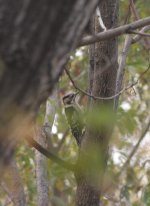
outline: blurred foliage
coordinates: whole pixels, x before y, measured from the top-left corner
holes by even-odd
[[[139,138],[142,129],[145,125],[150,112],[150,83],[149,79],[150,71],[147,71],[142,77],[137,85],[125,92],[121,95],[117,115],[117,119],[110,145],[108,165],[108,170],[105,176],[104,187],[104,193],[102,199],[103,205],[112,206],[120,206],[124,205],[131,206],[150,206],[150,153],[149,149],[150,145],[150,132],[147,133],[138,150],[128,165],[120,176],[117,175],[120,171],[122,167]],[[67,132],[68,126],[64,113],[61,97],[65,94],[75,90],[67,75],[64,72],[60,79],[58,92],[59,100],[54,106],[56,107],[56,115],[51,137],[53,145],[53,149],[57,155],[65,160],[74,163],[77,158],[78,148],[75,141],[71,136],[71,131]],[[51,205],[56,206],[73,206],[76,185],[75,178],[72,173],[62,168],[58,165],[48,160],[48,171],[49,177],[48,181],[49,185],[49,194]],[[25,146],[19,145],[16,152],[16,159],[22,181],[24,185],[25,191],[27,198],[27,205],[33,206],[36,205],[37,197],[35,171],[34,149],[30,148],[25,142]],[[125,85],[127,85],[137,80],[137,79],[148,67],[150,56],[148,51],[146,50],[144,41],[142,40],[138,43],[131,46],[126,63]],[[87,90],[88,86],[88,47],[82,47],[71,54],[68,66],[70,73],[78,87]],[[96,128],[98,124],[106,124],[106,122],[112,123],[114,117],[109,118],[107,112],[104,108],[99,114],[96,109],[93,113],[88,113],[89,124]],[[150,4],[149,0],[136,0],[135,3],[140,17],[144,17],[149,16],[149,8]],[[129,2],[125,0],[120,0],[120,24],[124,24],[126,21],[129,8]],[[4,205],[9,198],[2,185],[0,188],[0,205]],[[45,111],[45,105],[42,105],[37,121],[42,125],[44,121]],[[121,52],[124,44],[124,36],[119,38],[119,52]],[[88,98],[81,95],[80,103],[85,107]],[[133,16],[128,21],[133,21]],[[62,139],[64,140],[62,145],[60,146]],[[10,204],[6,204],[11,206],[12,202],[10,200]]]

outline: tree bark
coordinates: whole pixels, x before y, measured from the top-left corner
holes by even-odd
[[[32,131],[32,121],[42,101],[46,100],[62,72],[63,66],[66,62],[69,53],[75,46],[95,7],[99,0],[76,0],[72,1],[68,0],[55,1],[43,0],[0,0],[0,81],[0,115],[0,163],[1,168],[9,161],[18,139],[23,138]]]
[[[106,167],[108,155],[108,148],[109,140],[111,135],[112,127],[112,121],[111,123],[107,117],[107,122],[104,123],[103,121],[94,127],[88,124],[81,146],[78,162],[77,174],[76,175],[77,179],[77,183],[76,206],[100,206],[100,196],[102,192],[102,187],[105,169]],[[94,50],[92,45],[91,50],[90,48],[92,59],[94,56],[94,61],[91,66],[91,70],[92,78],[89,83],[91,88],[90,89],[92,95],[102,97],[108,97],[114,95],[115,93],[116,80],[118,64],[117,62],[118,56],[118,43],[117,38],[113,37],[114,38],[108,40],[99,42],[95,44]],[[99,6],[100,6],[101,15],[105,25],[109,29],[117,26],[118,18],[118,1],[114,0],[107,0],[102,2]],[[95,115],[93,120],[96,125],[96,119],[98,114],[100,119],[104,112],[108,112],[108,117],[113,115],[114,100],[91,100],[89,111]],[[100,32],[98,22],[95,18],[95,32]],[[92,119],[88,122],[92,123]],[[93,72],[93,66],[94,68],[94,75]],[[88,117],[91,118],[91,115]]]

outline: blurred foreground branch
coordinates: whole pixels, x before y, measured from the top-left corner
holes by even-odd
[[[46,156],[46,157],[50,159],[59,165],[65,168],[66,169],[67,169],[74,172],[75,170],[75,165],[69,163],[61,159],[55,155],[51,152],[42,147],[41,145],[32,138],[30,137],[28,137],[27,140],[29,144],[30,145],[36,149],[41,153]]]

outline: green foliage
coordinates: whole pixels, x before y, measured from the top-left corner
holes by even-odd
[[[88,127],[89,127],[93,129],[98,130],[100,128],[105,128],[109,126],[107,125],[111,126],[115,121],[115,118],[113,112],[108,109],[108,107],[104,106],[96,107],[96,105],[93,109],[88,111],[87,118]]]
[[[143,198],[142,198],[144,203],[145,203],[146,206],[150,206],[150,184],[148,184],[144,189],[144,191]]]

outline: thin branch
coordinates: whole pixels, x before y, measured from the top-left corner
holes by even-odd
[[[148,131],[150,127],[150,117],[149,119],[147,125],[146,125],[141,134],[137,143],[136,144],[128,157],[128,158],[122,167],[119,173],[120,176],[122,173],[128,165],[130,162],[132,158],[137,151],[140,145],[140,144],[145,137],[145,136]],[[148,115],[150,116],[150,114]]]
[[[133,44],[139,41],[142,37],[142,36],[138,34],[138,36],[137,34],[134,38],[133,36],[132,43]],[[144,32],[148,32],[146,31],[150,30],[150,25],[146,26],[139,31],[143,33]]]
[[[122,50],[122,55],[120,60],[118,72],[116,83],[116,95],[121,89],[123,80],[125,69],[125,64],[128,52],[129,52],[130,47],[132,43],[132,39],[129,35],[126,39],[123,51]],[[135,81],[133,86],[132,87],[137,84],[138,84],[139,80],[143,78],[142,77],[146,74],[144,73],[147,73],[150,68],[150,63],[149,61],[148,67],[139,77],[137,81]],[[118,106],[119,95],[117,96],[116,97],[114,103],[114,109],[116,110]]]
[[[123,81],[124,77],[125,70],[126,60],[131,44],[132,40],[132,37],[128,35],[127,36],[125,39],[124,47],[123,48],[120,59],[119,64],[118,72],[117,73],[116,86],[115,93],[118,93],[122,88]],[[118,107],[119,97],[118,95],[114,100],[114,110],[117,110]],[[131,13],[131,8],[130,10],[131,5],[129,5],[129,16]]]
[[[145,26],[150,25],[150,17],[146,17],[148,18],[144,18],[136,21],[129,24],[125,25],[112,29],[110,29],[106,31],[99,33],[94,36],[90,36],[84,37],[80,43],[79,43],[78,47],[87,45],[92,44],[99,41],[105,40],[122,35],[122,34],[129,33],[129,31],[133,31],[134,30]]]
[[[115,182],[114,180],[115,185],[121,175],[123,173],[130,162],[132,158],[137,151],[139,147],[141,142],[142,142],[145,137],[146,134],[150,128],[150,114],[148,115],[149,117],[147,124],[144,129],[143,129],[141,133],[138,141],[129,155],[126,161],[120,170],[117,174],[117,175],[114,176],[114,177]],[[111,184],[109,184],[105,189],[103,192],[104,193],[107,191],[111,188]]]
[[[136,20],[140,19],[140,17],[138,13],[134,3],[133,0],[130,0],[130,7],[133,14]]]
[[[118,93],[122,88],[122,86],[125,70],[126,59],[130,48],[133,42],[136,43],[134,42],[137,42],[137,38],[136,36],[136,41],[135,40],[135,38],[133,41],[133,37],[132,37],[128,35],[125,40],[124,46],[120,59],[119,65],[117,78],[116,83],[116,92],[114,93]],[[144,27],[140,32],[133,31],[129,31],[129,33],[133,33],[137,34],[141,37],[142,36],[148,35],[150,38],[150,34],[147,34],[142,31],[143,30],[150,28],[147,26],[149,28]],[[119,96],[119,95],[115,98],[114,105],[114,109],[116,110],[118,106]],[[133,4],[133,2],[134,1],[130,0],[130,4]],[[138,39],[140,39],[139,36]]]
[[[65,71],[71,82],[75,89],[76,89],[87,96],[93,98],[94,100],[98,99],[99,100],[109,100],[113,99],[121,94],[131,88],[137,84],[138,84],[139,81],[146,72],[150,69],[150,64],[147,69],[141,74],[137,80],[138,81],[133,82],[132,84],[127,86],[128,87],[125,87],[119,92],[112,96],[108,97],[100,97],[92,95],[84,90],[78,87],[76,83],[75,83],[68,70],[67,69],[66,67],[65,70]]]
[[[124,76],[125,70],[126,59],[131,45],[132,39],[132,37],[128,35],[125,40],[124,46],[120,59],[119,65],[117,78],[116,83],[116,92],[115,92],[116,94],[122,89],[122,85]],[[119,96],[119,95],[115,98],[114,105],[114,109],[116,110],[118,106]]]
[[[137,10],[133,0],[130,0],[130,7],[133,14],[135,18],[135,20],[139,20],[140,18],[140,17]],[[146,37],[142,38],[144,39],[144,44],[146,49],[149,49],[149,43],[150,43]]]
[[[142,32],[132,31],[127,32],[130,34],[136,34],[147,37],[150,37],[150,34]]]
[[[69,170],[74,172],[75,170],[75,165],[69,163],[61,159],[55,155],[44,148],[37,142],[31,137],[28,137],[26,138],[29,144],[30,145],[36,149],[45,156],[61,166]]]

